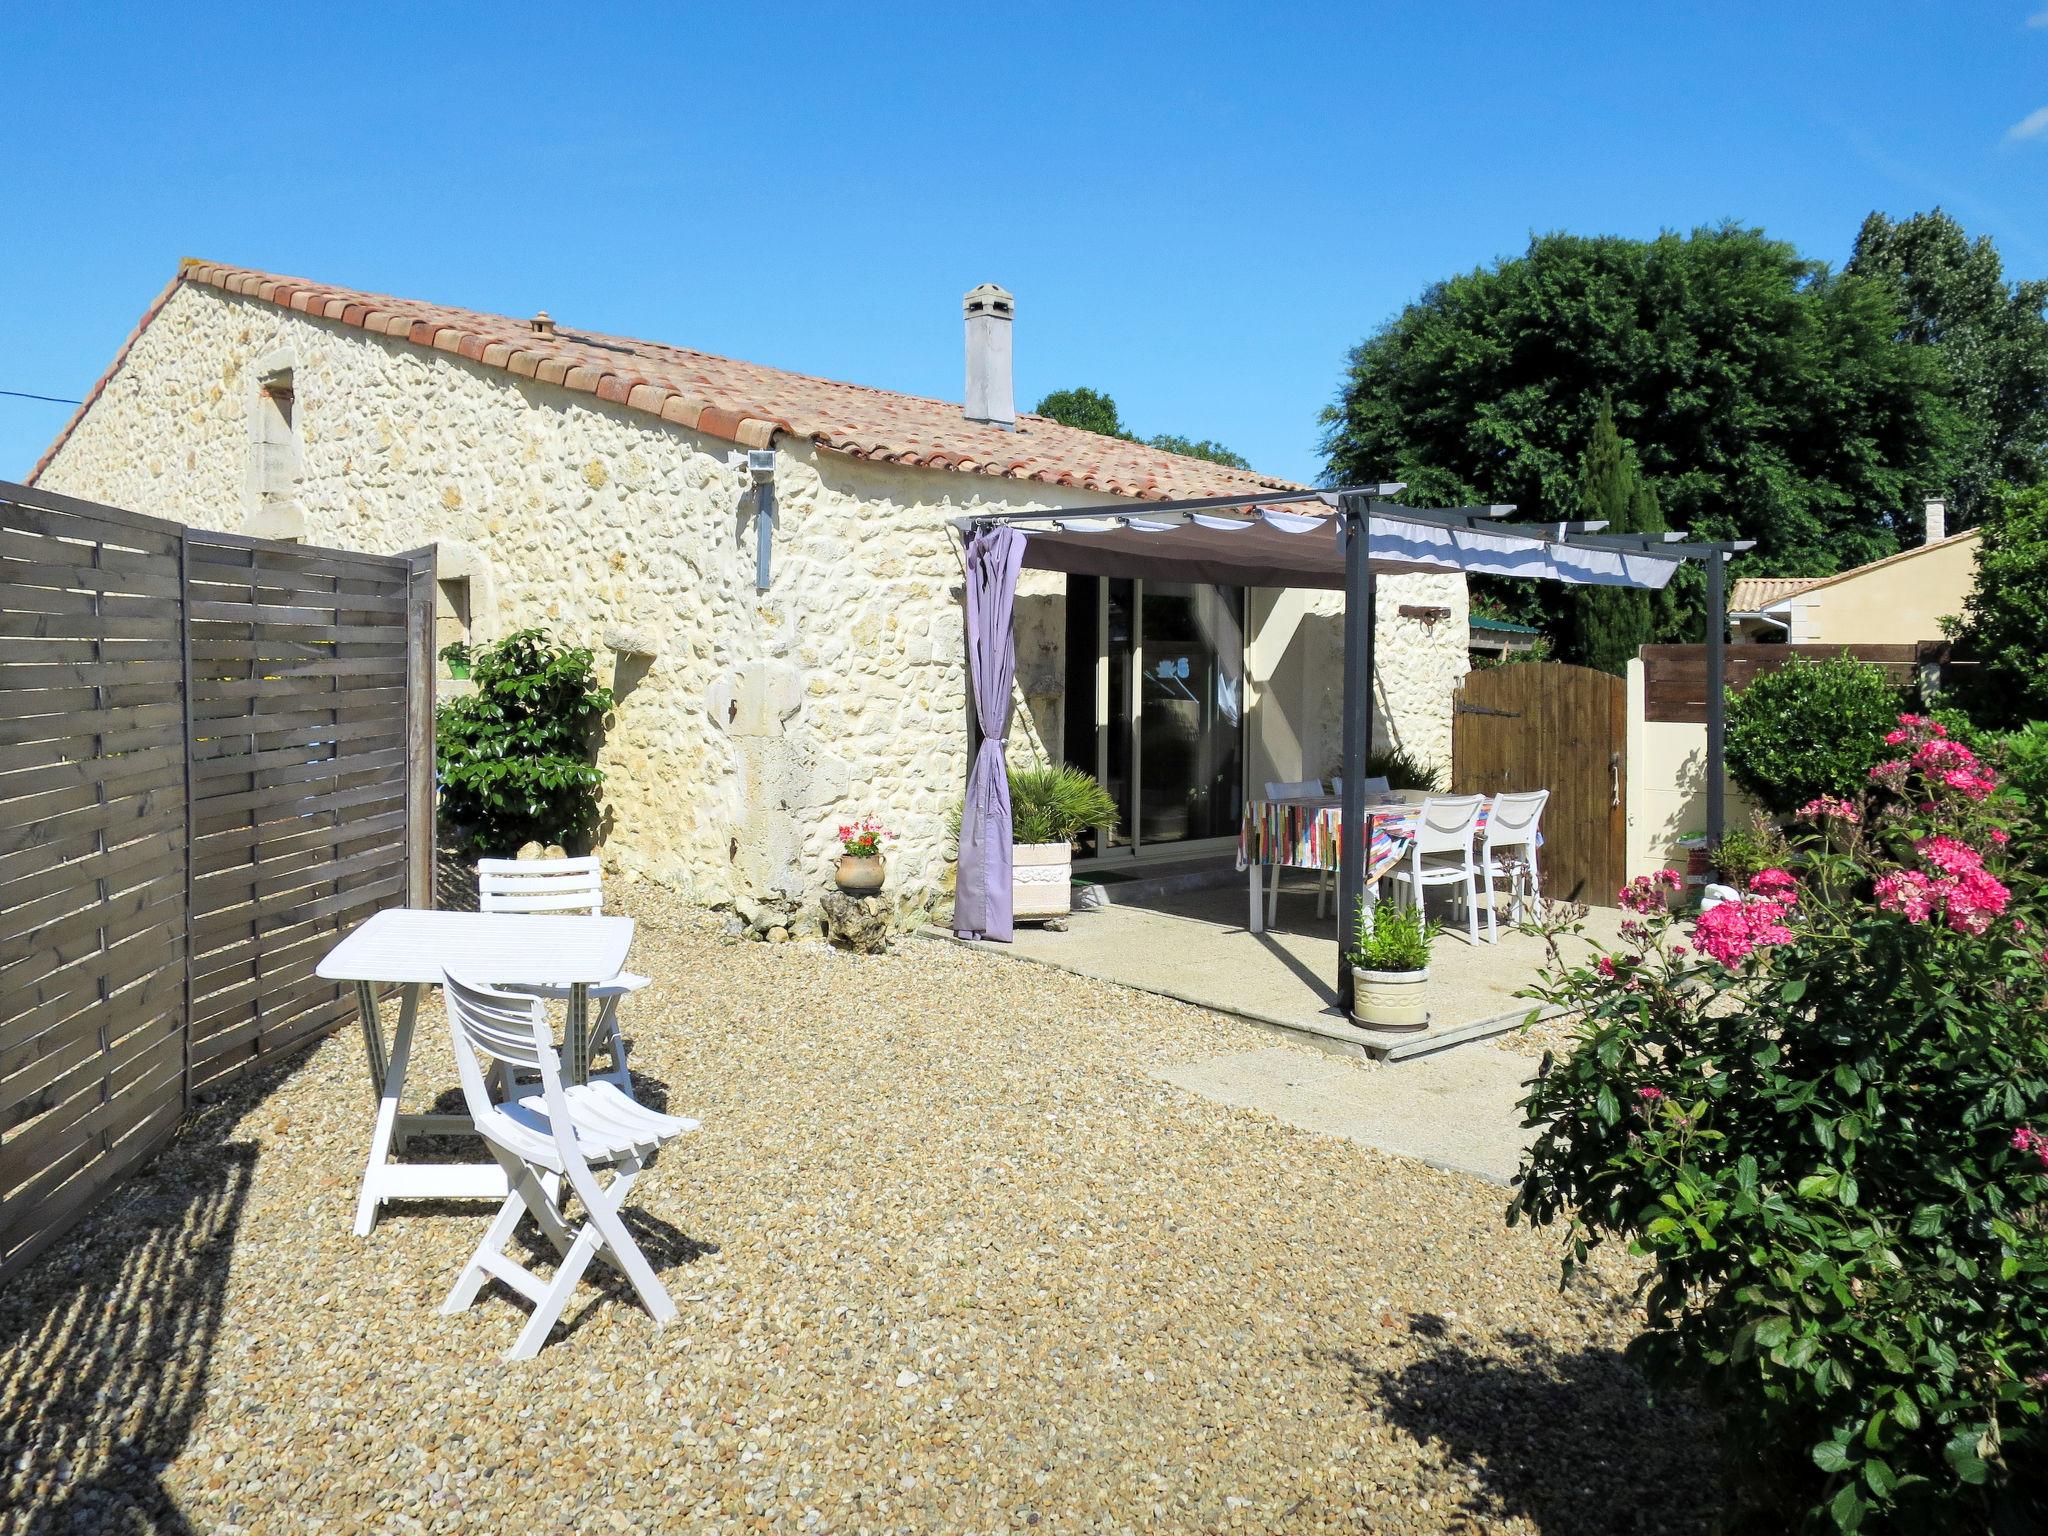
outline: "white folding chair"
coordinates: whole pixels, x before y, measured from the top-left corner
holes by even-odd
[[[1428,886],[1462,885],[1469,941],[1479,943],[1477,904],[1478,871],[1474,854],[1476,824],[1486,797],[1468,796],[1426,798],[1420,807],[1411,844],[1401,861],[1389,873],[1397,897],[1422,907]]]
[[[1523,921],[1525,884],[1531,902],[1541,896],[1538,864],[1539,828],[1549,790],[1494,795],[1481,841],[1480,877],[1488,896],[1487,914],[1489,942],[1497,942],[1495,885],[1503,878],[1509,880],[1512,918],[1515,923]]]
[[[443,973],[444,996],[464,1100],[476,1128],[507,1176],[512,1189],[440,1310],[450,1316],[471,1306],[487,1278],[497,1278],[535,1306],[506,1358],[531,1359],[542,1347],[591,1259],[602,1256],[626,1277],[659,1326],[674,1318],[677,1308],[621,1220],[622,1203],[644,1165],[664,1143],[699,1128],[699,1122],[649,1111],[608,1081],[565,1086],[542,1000]],[[524,1268],[504,1252],[525,1214],[531,1214],[561,1258],[551,1283]],[[583,1224],[571,1232],[561,1197],[564,1178],[583,1210]],[[486,1079],[495,1075],[514,1084],[503,1100],[494,1100]],[[612,1169],[609,1185],[599,1185],[595,1169]],[[519,1079],[538,1074],[539,1091]],[[487,1072],[485,1058],[505,1072]]]
[[[1268,800],[1317,798],[1323,794],[1322,780],[1303,781],[1265,781],[1265,793]],[[1278,897],[1282,871],[1288,866],[1276,864],[1271,871],[1268,888],[1266,923],[1269,930],[1276,921]],[[1317,917],[1323,917],[1331,875],[1326,869],[1318,872],[1317,897]]]
[[[1370,776],[1362,779],[1363,791],[1368,796],[1390,793],[1390,782],[1387,776]],[[1341,796],[1343,792],[1343,780],[1341,776],[1335,776],[1330,781],[1330,789],[1332,794]]]
[[[597,857],[548,860],[482,859],[477,864],[480,911],[499,912],[598,916],[603,914],[601,863]],[[623,971],[608,981],[589,988],[589,996],[599,1007],[593,1039],[609,1039],[612,1069],[598,1076],[630,1094],[632,1089],[619,1015],[621,998],[648,986],[651,978]],[[569,987],[520,984],[513,990],[554,1000],[567,999]]]

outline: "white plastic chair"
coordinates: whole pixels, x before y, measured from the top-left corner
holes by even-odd
[[[483,859],[477,865],[480,911],[497,912],[603,916],[601,863],[596,857],[549,860]],[[589,996],[599,1006],[593,1039],[609,1038],[613,1068],[599,1076],[631,1094],[632,1088],[619,1016],[620,999],[649,985],[651,978],[623,971],[617,977],[589,989]],[[554,1000],[566,1000],[570,988],[520,984],[513,990]]]
[[[1370,776],[1362,779],[1363,791],[1367,796],[1382,795],[1390,792],[1390,782],[1387,776]],[[1343,780],[1341,776],[1335,776],[1330,781],[1331,794],[1342,796],[1343,791]]]
[[[1322,780],[1301,781],[1266,781],[1265,786],[1266,799],[1270,800],[1319,798],[1323,793]],[[1269,929],[1275,925],[1282,870],[1287,866],[1276,864],[1272,869],[1268,887],[1266,925]],[[1318,872],[1317,897],[1317,918],[1323,917],[1330,883],[1330,872],[1326,869]]]
[[[1469,940],[1476,945],[1479,941],[1477,909],[1478,868],[1474,852],[1477,819],[1486,802],[1483,795],[1426,798],[1419,809],[1413,838],[1403,860],[1389,872],[1397,897],[1421,907],[1428,886],[1462,885]]]
[[[1512,918],[1515,923],[1523,922],[1525,883],[1530,901],[1540,898],[1540,877],[1538,865],[1539,829],[1549,790],[1494,795],[1481,841],[1480,876],[1488,897],[1487,915],[1489,942],[1497,942],[1496,885],[1502,878],[1509,881]]]
[[[676,1316],[676,1307],[621,1220],[623,1202],[645,1164],[663,1144],[700,1127],[697,1121],[649,1111],[608,1081],[565,1087],[543,1001],[533,995],[497,990],[444,972],[444,997],[464,1100],[476,1128],[507,1176],[512,1189],[440,1310],[450,1316],[471,1306],[487,1278],[497,1278],[535,1306],[506,1358],[532,1359],[543,1346],[591,1259],[602,1256],[625,1276],[660,1327]],[[525,1214],[531,1214],[562,1258],[552,1281],[543,1280],[504,1253]],[[572,1232],[563,1212],[562,1183],[566,1180],[583,1210],[584,1222]],[[515,1083],[502,1101],[493,1098],[486,1080],[494,1075]],[[612,1169],[609,1185],[599,1185],[596,1168]],[[537,1074],[539,1091],[519,1079]]]

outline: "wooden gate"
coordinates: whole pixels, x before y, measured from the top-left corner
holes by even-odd
[[[1461,794],[1548,789],[1551,793],[1542,824],[1541,868],[1545,895],[1609,906],[1625,879],[1626,801],[1626,685],[1621,678],[1587,668],[1531,661],[1471,672],[1455,701],[1452,788]]]

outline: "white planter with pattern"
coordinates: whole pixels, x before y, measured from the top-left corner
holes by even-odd
[[[1063,842],[1013,846],[1013,894],[1014,916],[1018,921],[1068,916],[1072,909],[1071,844]]]

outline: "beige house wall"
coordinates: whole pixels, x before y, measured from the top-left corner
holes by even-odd
[[[1791,643],[1866,644],[1900,644],[1942,638],[1942,618],[1960,615],[1974,579],[1979,536],[1974,529],[1877,563],[1813,589],[1795,594],[1788,602]]]
[[[1705,833],[1707,820],[1706,793],[1707,732],[1704,724],[1650,721],[1646,717],[1645,667],[1639,659],[1628,662],[1626,755],[1628,779],[1626,814],[1626,872],[1629,878],[1667,868],[1685,872],[1689,856],[1679,841]],[[1724,813],[1728,827],[1744,825],[1755,812],[1754,803],[1724,774]]]
[[[312,541],[381,552],[437,544],[442,578],[464,580],[472,638],[485,641],[536,623],[593,651],[619,702],[598,750],[606,776],[601,851],[620,874],[658,879],[704,905],[732,905],[749,917],[806,908],[828,887],[839,822],[872,811],[898,832],[889,887],[908,912],[935,904],[948,881],[947,819],[964,783],[968,739],[959,540],[947,520],[972,512],[1102,504],[1098,493],[856,460],[784,440],[778,444],[772,588],[755,592],[753,496],[736,446],[584,395],[190,283],[175,291],[39,479],[45,487],[211,528],[293,531]],[[1448,760],[1450,695],[1464,667],[1464,580],[1452,575],[1383,580],[1380,671],[1391,736]],[[1254,698],[1249,719],[1259,755],[1331,754],[1336,682],[1327,613],[1312,626],[1295,617],[1277,654],[1288,685]],[[1059,757],[1064,686],[1064,577],[1027,571],[1018,606],[1019,715],[1012,758]],[[259,393],[285,369],[292,375],[291,443],[283,443]],[[1402,602],[1451,605],[1453,618],[1432,626],[1385,617]],[[284,500],[262,472],[295,454],[295,493]],[[1254,632],[1250,649],[1263,657],[1277,645]]]

